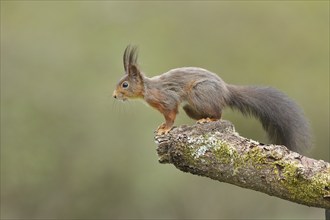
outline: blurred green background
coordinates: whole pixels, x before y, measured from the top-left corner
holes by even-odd
[[[312,126],[315,147],[305,155],[329,161],[329,1],[192,1],[156,1],[1,1],[1,218],[63,218],[112,219],[141,218],[254,219],[278,218],[285,219],[324,219],[324,210],[299,205],[246,189],[181,172],[170,165],[158,164],[153,132],[164,119],[159,113],[139,102],[132,101],[128,103],[115,102],[111,95],[117,81],[123,74],[122,53],[129,42],[140,47],[140,64],[146,75],[153,76],[177,67],[194,66],[206,68],[218,74],[228,83],[237,84],[271,85],[285,92],[302,106]],[[241,135],[266,142],[265,134],[256,120],[243,118],[239,113],[226,110],[223,117],[233,122]],[[182,111],[175,124],[194,124]]]

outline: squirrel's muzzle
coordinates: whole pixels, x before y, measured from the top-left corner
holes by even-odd
[[[114,91],[112,97],[113,95],[113,98],[117,99],[117,93],[118,92]]]

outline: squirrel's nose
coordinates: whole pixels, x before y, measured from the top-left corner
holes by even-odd
[[[113,95],[113,98],[117,99],[117,95],[116,91],[114,91],[112,97]]]

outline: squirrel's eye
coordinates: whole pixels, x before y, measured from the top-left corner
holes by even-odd
[[[127,88],[129,86],[128,81],[127,83],[126,81],[122,83],[122,87],[125,88]]]

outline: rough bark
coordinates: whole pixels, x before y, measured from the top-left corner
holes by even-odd
[[[196,124],[192,126],[182,126],[174,128],[166,135],[159,135],[155,137],[160,163],[170,163],[182,171],[191,173],[197,175],[208,177],[212,179],[233,184],[242,187],[258,191],[287,200],[304,205],[322,208],[330,209],[330,164],[324,161],[312,159],[291,151],[284,146],[276,145],[266,145],[240,136],[235,132],[234,127],[230,122],[221,120],[204,124]]]

